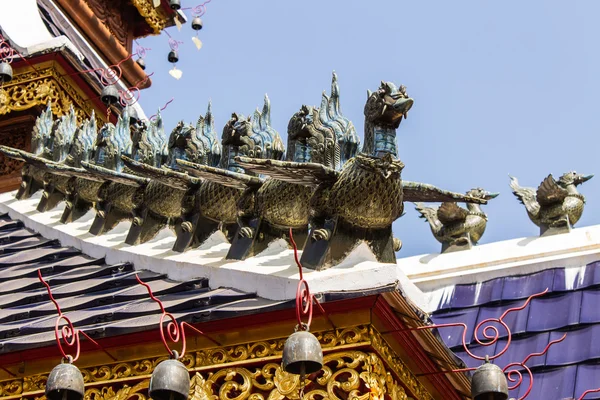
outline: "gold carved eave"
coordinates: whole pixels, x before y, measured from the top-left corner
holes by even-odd
[[[432,396],[414,374],[370,324],[316,333],[324,351],[324,368],[319,372],[306,377],[303,399],[365,399],[395,399],[433,400]],[[286,337],[271,340],[197,350],[188,353],[182,361],[194,375],[190,389],[190,398],[196,400],[234,399],[239,400],[266,400],[299,399],[300,381],[298,376],[285,373],[281,368],[281,354]],[[109,364],[80,368],[86,383],[86,400],[131,399],[146,400],[148,383],[152,372],[158,363],[167,358],[165,357],[125,361]],[[0,382],[0,397],[11,399],[42,399],[47,373]]]
[[[54,115],[61,116],[67,113],[72,104],[74,108],[79,122],[89,117],[94,109],[93,104],[83,92],[65,72],[63,68],[55,61],[48,61],[36,65],[35,69],[29,66],[16,70],[13,80],[0,87],[0,116],[16,111],[24,111],[36,106],[44,106],[50,101]],[[102,113],[96,112],[96,116],[102,119]]]
[[[135,6],[139,13],[145,20],[146,22],[151,28],[155,34],[159,34],[167,25],[169,18],[162,10],[160,6],[156,8],[154,7],[153,0],[131,0],[133,5]]]

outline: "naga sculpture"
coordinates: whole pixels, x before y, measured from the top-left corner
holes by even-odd
[[[31,151],[29,152],[5,146],[0,146],[0,151],[7,157],[26,162],[21,170],[22,180],[21,184],[15,197],[19,200],[30,198],[36,192],[43,189],[43,176],[45,171],[39,167],[41,163],[36,162],[44,153],[45,147],[49,139],[54,133],[60,120],[54,121],[50,102],[48,102],[46,110],[41,113],[37,118],[32,132],[31,143]]]
[[[184,251],[187,247],[200,245],[218,230],[223,230],[228,240],[232,240],[237,229],[238,214],[247,215],[253,207],[254,195],[264,180],[246,173],[237,163],[234,158],[242,154],[260,158],[281,159],[284,153],[284,146],[278,133],[270,126],[270,101],[266,95],[262,111],[256,110],[252,119],[234,113],[223,129],[222,142],[224,153],[220,168],[216,168],[178,160],[179,165],[193,175],[205,179],[197,193],[194,206],[183,216],[183,220],[173,251]]]
[[[98,198],[98,192],[105,180],[90,173],[81,166],[85,164],[85,160],[81,160],[80,166],[54,163],[46,165],[53,174],[75,179],[68,179],[66,190],[66,205],[61,218],[61,223],[67,223],[75,221],[87,213],[93,206]],[[121,154],[131,154],[132,143],[130,137],[130,120],[127,107],[114,125],[109,122],[104,124],[97,134],[93,147],[93,154],[91,158],[94,164],[111,170],[120,171],[124,168],[120,158]]]
[[[416,210],[421,214],[421,218],[425,218],[428,222],[434,236],[442,245],[442,253],[466,249],[469,249],[478,242],[485,231],[487,220],[487,215],[483,212],[478,204],[468,203],[466,209],[458,206],[457,202],[443,202],[441,206],[436,208],[430,207],[425,207],[423,203],[416,203]],[[475,188],[466,193],[467,196],[488,200],[498,197],[498,193],[490,193],[480,188]]]
[[[212,137],[204,137],[206,133],[205,124],[206,119],[212,125],[212,114],[210,104],[205,118],[200,117],[196,127],[180,122],[170,135],[168,143],[168,154],[166,162],[160,167],[153,166],[127,157],[123,157],[126,164],[130,169],[139,175],[151,179],[147,185],[140,186],[134,197],[133,222],[126,239],[126,243],[132,245],[146,242],[152,239],[163,228],[168,226],[176,232],[181,216],[190,206],[200,185],[200,180],[179,171],[177,160],[183,159],[193,162],[214,162],[219,159],[220,151],[219,145],[215,145]]]
[[[148,184],[150,179],[139,176],[125,166],[122,171],[111,170],[94,164],[83,163],[83,167],[90,173],[105,180],[98,192],[98,197],[95,205],[96,216],[90,230],[90,234],[99,235],[111,230],[121,221],[131,219],[134,208],[134,201],[136,192],[144,190],[139,188]],[[167,142],[160,112],[158,112],[155,120],[148,125],[143,121],[136,121],[131,125],[132,137],[132,157],[136,161],[159,168],[166,159],[167,153]]]
[[[583,212],[585,201],[584,196],[577,191],[577,186],[591,179],[594,175],[582,175],[572,171],[564,174],[556,181],[551,174],[544,179],[537,189],[520,187],[517,178],[511,177],[510,187],[513,189],[513,193],[525,207],[530,220],[540,228],[540,235],[549,235],[559,233],[569,232],[580,218]]]
[[[311,232],[305,245],[301,261],[304,266],[314,269],[327,268],[343,260],[349,252],[362,242],[366,243],[380,262],[395,263],[394,244],[391,225],[393,221],[402,215],[405,201],[422,201],[433,202],[456,201],[485,204],[486,200],[442,190],[430,185],[413,182],[402,181],[400,176],[405,164],[396,158],[396,130],[413,104],[413,99],[407,96],[405,86],[398,88],[392,83],[382,82],[380,88],[374,93],[369,92],[364,111],[365,117],[365,142],[362,153],[347,162],[341,171],[316,163],[298,163],[284,162],[268,164],[261,160],[235,158],[239,164],[247,169],[293,183],[299,183],[316,188],[310,200]]]

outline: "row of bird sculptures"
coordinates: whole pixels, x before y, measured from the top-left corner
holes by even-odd
[[[98,235],[110,231],[122,220],[132,220],[126,243],[133,245],[149,241],[163,228],[168,227],[177,234],[173,250],[180,252],[201,245],[217,231],[231,243],[227,258],[240,260],[258,254],[274,241],[283,239],[290,243],[289,229],[303,251],[301,261],[306,268],[321,269],[336,265],[361,243],[367,244],[380,262],[395,262],[394,250],[400,250],[401,241],[392,237],[392,222],[403,214],[404,202],[446,202],[436,214],[453,216],[440,221],[456,220],[464,214],[455,203],[484,204],[493,196],[481,190],[462,194],[443,190],[427,184],[402,180],[403,163],[397,158],[396,131],[414,103],[403,87],[384,81],[375,92],[368,92],[365,108],[365,142],[361,149],[354,125],[341,113],[337,78],[334,72],[330,96],[323,93],[320,107],[303,106],[289,120],[287,149],[270,122],[270,100],[265,96],[264,106],[249,118],[235,112],[225,126],[219,143],[210,107],[194,126],[180,122],[167,139],[160,115],[148,122],[133,118],[126,107],[115,125],[107,123],[97,132],[94,116],[77,127],[74,111],[54,121],[50,107],[38,117],[33,131],[31,152],[4,147],[0,151],[7,156],[25,161],[22,184],[17,194],[18,199],[29,198],[36,190],[44,190],[37,210],[41,212],[55,208],[61,200],[67,202],[60,221],[67,223],[78,219],[93,207],[96,215],[89,232]],[[452,232],[444,225],[445,236],[454,240],[458,230]],[[476,241],[484,230],[478,227],[480,234],[470,233],[471,240]]]

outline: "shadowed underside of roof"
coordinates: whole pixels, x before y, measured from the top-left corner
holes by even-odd
[[[510,314],[504,319],[513,333],[512,342],[505,353],[493,362],[502,368],[512,362],[522,362],[530,353],[541,352],[551,341],[559,339],[566,333],[566,340],[553,345],[546,354],[532,358],[526,363],[534,373],[534,383],[529,399],[551,399],[578,398],[584,391],[600,387],[600,275],[600,262],[594,262],[579,268],[556,268],[526,275],[497,278],[484,282],[447,287],[448,293],[442,297],[432,318],[436,324],[460,322],[467,324],[466,336],[470,351],[479,356],[498,354],[506,345],[508,335],[499,327],[501,339],[493,345],[485,347],[477,344],[474,337],[474,329],[481,322],[489,318],[498,318],[509,308],[521,306],[529,295],[549,290],[545,295],[533,299],[525,309]],[[470,367],[477,367],[482,363],[468,356],[462,346],[462,327],[440,329],[440,334],[448,346]],[[519,388],[511,391],[511,397],[521,397],[529,386],[529,377],[524,373],[524,382]],[[585,399],[600,399],[600,393],[590,393]],[[479,337],[483,338],[480,328]]]
[[[134,271],[133,265],[127,263],[111,265],[105,264],[103,259],[91,258],[70,247],[62,247],[58,241],[46,239],[24,228],[21,222],[12,220],[6,215],[0,215],[0,354],[54,344],[54,328],[58,311],[49,300],[46,289],[38,279],[36,271],[41,270],[62,310],[77,328],[96,338],[114,336],[157,329],[160,316],[159,306],[149,298],[147,290],[136,281],[136,273],[151,286],[154,293],[163,303],[167,312],[172,313],[178,320],[193,323],[198,323],[292,307],[294,302],[265,300],[253,294],[225,288],[210,289],[208,280],[203,278],[184,282],[171,281],[164,275],[148,271]]]

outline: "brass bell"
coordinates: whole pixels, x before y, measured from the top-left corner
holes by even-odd
[[[144,59],[140,57],[140,58],[137,59],[136,62],[141,69],[144,70],[146,69],[146,64]]]
[[[202,21],[200,17],[195,17],[192,21],[191,25],[192,29],[197,31],[202,29],[203,27]]]
[[[70,363],[62,363],[53,368],[48,377],[46,385],[45,393],[47,400],[82,400],[84,396],[84,381],[83,376],[78,368],[74,365]]]
[[[311,374],[320,370],[323,364],[323,353],[318,339],[311,333],[307,331],[297,331],[288,337],[284,345],[282,359],[283,368],[286,372],[298,375]]]
[[[118,102],[119,98],[119,93],[117,87],[114,85],[110,85],[103,88],[101,94],[101,100],[105,105],[109,106]]]
[[[507,380],[504,373],[501,368],[496,365],[492,364],[487,359],[484,364],[477,368],[472,377],[471,390],[472,400],[508,400],[508,387]]]
[[[6,62],[1,62],[0,65],[0,84],[3,83],[7,83],[11,81],[13,77],[13,71],[11,65]]]
[[[171,9],[175,10],[179,10],[181,7],[181,1],[179,0],[170,0],[169,3]]]
[[[172,63],[177,63],[179,60],[177,51],[173,50],[171,50],[168,55],[168,61]]]
[[[160,362],[151,375],[148,392],[149,396],[154,400],[187,400],[190,388],[190,378],[189,373],[184,364],[174,358]]]

